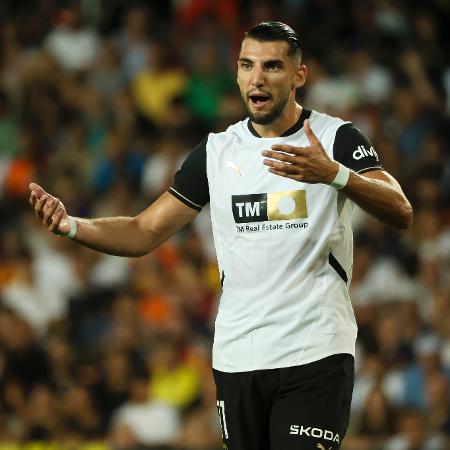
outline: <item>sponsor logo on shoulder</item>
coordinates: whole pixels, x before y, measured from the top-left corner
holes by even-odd
[[[353,153],[353,157],[355,160],[359,160],[365,157],[369,157],[370,156],[375,157],[376,160],[379,161],[379,158],[377,153],[373,147],[371,147],[368,151],[363,145],[359,145],[355,151]]]
[[[324,430],[319,428],[313,427],[306,427],[302,425],[290,425],[290,434],[293,435],[312,437],[320,439],[328,440],[328,441],[340,443],[340,437],[338,433],[335,433],[329,430]],[[317,445],[322,445],[321,443]]]

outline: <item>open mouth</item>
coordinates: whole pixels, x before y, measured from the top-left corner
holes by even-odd
[[[261,107],[265,105],[270,99],[270,95],[262,93],[257,93],[259,94],[250,94],[249,97],[250,101],[253,105],[257,107]]]

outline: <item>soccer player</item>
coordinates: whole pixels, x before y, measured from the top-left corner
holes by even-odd
[[[213,370],[217,388],[217,402],[223,434],[224,450],[243,450],[338,449],[347,430],[354,375],[354,353],[357,328],[348,292],[352,267],[351,213],[354,203],[375,217],[394,227],[408,229],[412,220],[412,208],[397,181],[384,170],[372,145],[351,123],[318,112],[305,109],[295,101],[296,90],[305,84],[307,69],[301,62],[301,50],[298,36],[289,26],[278,22],[263,22],[249,30],[243,39],[237,64],[237,80],[249,117],[220,133],[210,133],[191,153],[175,176],[173,186],[137,217],[85,219],[68,216],[62,202],[32,183],[30,201],[43,224],[52,232],[99,251],[121,256],[139,256],[150,252],[194,218],[206,203],[210,203],[213,231],[223,289],[215,325],[213,352]]]

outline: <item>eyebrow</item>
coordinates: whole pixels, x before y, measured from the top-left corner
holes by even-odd
[[[277,64],[284,65],[284,61],[280,59],[270,59],[272,60],[267,60],[263,61],[264,66],[265,65],[272,64]],[[244,57],[239,57],[237,62],[241,62],[254,63],[254,60]]]

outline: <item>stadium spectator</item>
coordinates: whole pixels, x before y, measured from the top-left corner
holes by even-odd
[[[128,426],[135,438],[138,444],[149,446],[164,445],[171,445],[175,440],[179,431],[180,423],[179,413],[175,407],[163,402],[157,400],[148,395],[148,381],[146,376],[137,376],[131,381],[130,388],[130,395],[129,400],[122,405],[116,412],[113,419],[113,427],[120,427],[124,425]]]

